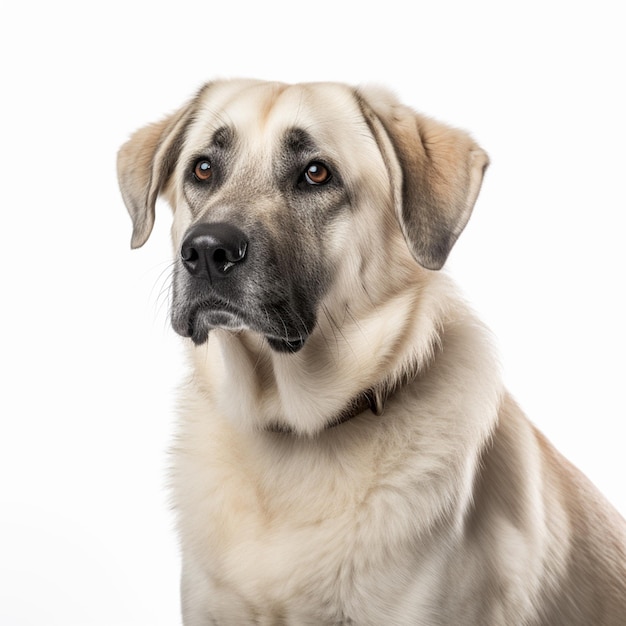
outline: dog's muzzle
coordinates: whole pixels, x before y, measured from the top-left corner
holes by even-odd
[[[174,305],[172,311],[172,325],[179,334],[190,338],[198,345],[206,341],[210,330],[217,327],[234,329],[245,327],[243,304],[239,295],[241,288],[241,271],[245,269],[248,253],[249,242],[245,234],[238,228],[229,223],[199,223],[188,230],[180,247],[180,272],[186,275],[186,279],[182,281],[182,274],[174,283]]]
[[[284,352],[295,352],[302,348],[315,323],[314,295],[305,291],[303,285],[311,284],[311,280],[302,280],[300,274],[290,272],[289,256],[280,261],[276,246],[257,229],[254,246],[242,230],[229,222],[202,223],[192,226],[186,233],[180,246],[179,261],[175,269],[172,314],[172,323],[176,332],[193,340],[196,345],[204,343],[212,329],[251,330],[263,334],[272,349]]]

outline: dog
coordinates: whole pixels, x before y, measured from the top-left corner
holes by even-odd
[[[382,88],[327,83],[287,84],[249,80],[219,80],[204,86],[187,104],[161,121],[138,130],[118,152],[120,190],[133,222],[132,248],[143,246],[153,228],[156,199],[162,195],[173,209],[172,325],[188,345],[192,375],[181,391],[178,433],[173,449],[171,486],[182,552],[182,612],[185,626],[213,624],[500,625],[626,625],[626,523],[613,507],[532,425],[503,386],[490,335],[461,298],[442,266],[471,215],[489,158],[468,134],[417,113]]]

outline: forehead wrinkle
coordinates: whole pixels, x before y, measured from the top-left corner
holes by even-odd
[[[236,130],[241,128],[242,134],[262,130],[267,124],[276,103],[284,92],[289,89],[289,85],[278,83],[252,82],[246,83],[239,89],[228,94],[229,96],[220,103],[219,112],[223,118],[227,118],[227,124]]]
[[[342,153],[342,144],[352,147],[356,138],[368,132],[360,110],[351,91],[343,86],[332,83],[306,83],[292,86],[276,101],[272,116],[268,122],[268,131],[273,131],[274,136],[283,136],[288,128],[300,128],[307,132],[317,147],[324,146],[325,150],[329,149]]]
[[[222,127],[230,129],[230,133],[237,128],[236,117],[238,106],[243,101],[244,103],[248,101],[244,94],[250,90],[264,86],[263,81],[243,80],[221,81],[210,85],[198,94],[198,104],[195,118],[190,126],[187,145],[188,151],[195,151],[208,147],[211,143],[215,133]]]
[[[261,104],[259,112],[259,122],[262,127],[266,126],[273,110],[277,102],[285,91],[290,87],[287,84],[273,83],[267,87],[268,93],[265,99]]]

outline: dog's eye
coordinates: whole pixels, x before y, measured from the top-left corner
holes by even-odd
[[[319,162],[311,162],[308,166],[304,173],[304,177],[307,183],[311,185],[323,185],[330,181],[331,177],[331,173],[325,165]]]
[[[205,182],[209,180],[212,176],[211,162],[208,159],[204,158],[200,159],[195,163],[193,172],[195,177],[198,181]]]

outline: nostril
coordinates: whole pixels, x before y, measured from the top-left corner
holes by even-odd
[[[193,262],[198,261],[199,255],[196,249],[192,247],[183,247],[181,250],[181,257],[183,261],[188,262]]]
[[[221,248],[217,248],[213,253],[213,260],[217,263],[222,264],[226,262],[227,260],[227,255],[225,250]]]

